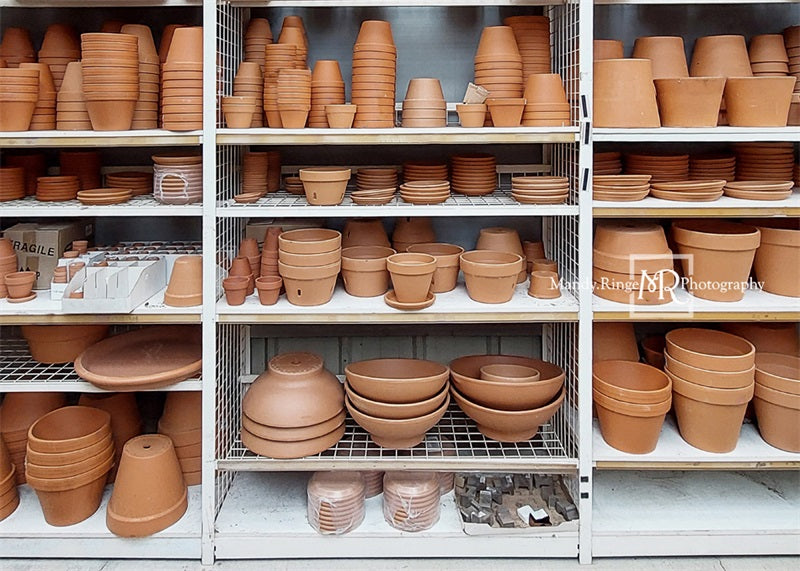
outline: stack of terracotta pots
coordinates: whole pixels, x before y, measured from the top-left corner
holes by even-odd
[[[339,535],[347,533],[357,528],[364,519],[365,511],[366,484],[361,472],[352,472],[332,471],[330,472],[315,472],[310,479],[307,486],[307,517],[310,526],[323,535]]]
[[[523,79],[526,83],[529,76],[535,74],[549,74],[551,70],[550,23],[549,16],[524,15],[507,17],[503,21],[504,25],[511,27],[514,33],[522,60],[523,68]]]
[[[564,384],[565,374],[561,368],[551,363],[526,357],[503,355],[473,355],[458,358],[450,363],[452,381],[451,394],[461,410],[476,422],[478,430],[486,437],[501,442],[521,442],[529,440],[535,436],[541,426],[550,421],[560,408],[565,398]]]
[[[280,71],[286,69],[295,69],[295,63],[297,47],[293,44],[272,44],[265,47],[265,61],[263,75],[263,107],[269,128],[278,128],[282,127],[277,101],[278,97],[277,84]],[[254,126],[260,126],[254,116]]]
[[[762,77],[785,76],[789,74],[789,60],[783,34],[760,34],[752,37],[748,48],[749,60],[754,77]]]
[[[759,429],[763,439],[771,445],[790,452],[800,452],[800,359],[795,355],[756,352],[755,372],[754,407]]]
[[[794,151],[792,143],[739,143],[734,145],[734,150],[736,157],[736,181],[791,181],[793,174]]]
[[[437,424],[446,411],[450,400],[448,393],[449,368],[436,362],[413,359],[373,359],[349,364],[345,369],[346,381],[345,388],[346,394],[345,405],[356,423],[369,433],[372,440],[381,447],[400,449],[413,447],[422,442],[427,431]]]
[[[63,78],[68,64],[80,60],[80,40],[74,29],[68,25],[55,23],[48,26],[43,39],[41,48],[38,53],[38,62],[47,64],[53,77],[56,91],[60,90]]]
[[[450,196],[450,182],[446,181],[419,181],[403,183],[400,187],[400,196],[404,202],[415,204],[437,204],[445,202]]]
[[[183,517],[188,505],[188,490],[181,473],[181,468],[170,438],[162,435],[148,434],[131,439],[125,444],[121,458],[117,479],[107,507],[106,523],[110,531],[122,537],[145,537],[165,529]]]
[[[16,466],[11,460],[8,450],[3,440],[2,436],[0,436],[0,521],[4,520],[15,511],[19,504],[19,497],[17,489],[16,476]]]
[[[625,155],[625,174],[638,175],[651,175],[650,183],[656,183],[682,181],[689,180],[689,154],[654,153],[650,154],[638,153],[630,153]]]
[[[153,195],[156,200],[165,204],[187,204],[198,203],[202,201],[202,155],[169,155],[153,155],[154,167],[154,188]]]
[[[795,218],[782,218],[777,219],[753,221],[761,235],[761,240],[754,259],[754,269],[757,280],[762,283],[763,290],[774,294],[797,298],[800,297],[800,266],[793,262],[800,259],[800,222]]]
[[[109,475],[109,482],[113,482],[116,476],[125,443],[132,438],[142,433],[142,422],[137,405],[135,393],[90,394],[86,393],[79,397],[78,405],[97,408],[108,412],[111,418],[111,427],[115,450],[115,463]]]
[[[31,63],[36,62],[36,55],[30,35],[29,31],[24,28],[10,27],[3,30],[2,42],[0,42],[0,59],[4,60],[9,68],[18,68],[20,63]]]
[[[60,408],[39,418],[31,427],[29,433],[25,470],[27,482],[37,493],[45,519],[52,526],[72,525],[86,519],[96,512],[100,504],[109,473],[114,464],[114,443],[111,431],[111,417],[106,411],[90,407],[72,406]]]
[[[691,445],[705,451],[721,453],[732,451],[736,446],[747,406],[754,394],[755,348],[745,339],[727,333],[705,329],[680,328],[666,334],[665,371],[673,383],[673,403],[681,436]]]
[[[611,360],[639,361],[639,354],[634,327],[632,323],[614,322],[594,322],[592,328],[592,362]]]
[[[257,63],[245,61],[241,63],[234,78],[233,87],[233,97],[251,97],[255,99],[255,104],[248,127],[262,127],[264,118],[263,110],[264,108],[264,87],[265,81],[260,67]]]
[[[67,66],[62,83],[57,95],[56,116],[56,125],[59,130],[91,130],[92,126],[86,103],[83,86],[82,66],[81,62],[70,62]]]
[[[225,292],[226,300],[229,305],[240,305],[244,303],[246,297],[252,294],[255,288],[255,277],[248,257],[242,256],[237,256],[231,262],[228,272],[228,277],[222,280],[222,285]]]
[[[130,130],[139,94],[139,71],[138,38],[129,34],[107,33],[89,33],[81,35],[82,70],[83,88],[88,112],[94,131]]]
[[[278,249],[279,251],[278,237],[281,233],[281,227],[271,226],[266,229],[261,255],[260,276],[280,276],[278,265]]]
[[[36,199],[43,202],[56,201],[61,201],[75,199],[80,189],[80,183],[77,176],[52,176],[40,177],[37,182]]]
[[[395,528],[407,532],[420,532],[431,528],[439,521],[441,508],[438,477],[436,472],[406,471],[386,472],[384,479],[384,485],[383,512],[385,521]]]
[[[280,274],[284,282],[289,302],[295,305],[306,306],[314,306],[326,303],[331,300],[341,265],[341,233],[334,230],[316,229],[299,229],[281,233],[278,237],[279,248],[278,253],[278,265]]]
[[[661,126],[653,79],[652,64],[649,59],[639,59],[629,58],[600,60],[594,62],[594,123],[596,127],[625,128],[652,128]]]
[[[186,485],[195,485],[200,483],[201,477],[202,407],[202,393],[198,391],[189,392],[170,392],[166,399],[163,412],[158,424],[158,431],[171,439]]]
[[[308,38],[302,20],[299,16],[286,16],[283,21],[281,31],[278,38],[278,43],[285,45],[293,45],[296,47],[295,56],[295,68],[300,69],[304,69],[308,68],[307,62],[308,52]]]
[[[263,71],[265,60],[265,47],[273,43],[273,37],[269,21],[264,18],[251,18],[247,25],[244,36],[244,61],[258,64]]]
[[[261,253],[260,253],[257,240],[252,237],[247,237],[240,240],[237,257],[246,257],[250,266],[251,274],[256,278],[260,276]]]
[[[0,167],[0,201],[6,201],[20,199],[26,197],[26,191],[25,170],[21,167]]]
[[[0,131],[24,131],[29,128],[38,99],[39,89],[39,69],[20,69],[8,67],[9,68],[0,68]]]
[[[338,442],[345,432],[344,391],[342,385],[334,375],[325,369],[322,358],[312,353],[297,352],[281,354],[270,359],[267,370],[256,379],[246,393],[242,405],[242,428],[241,435],[243,444],[254,453],[275,458],[297,458],[319,453]]]
[[[201,129],[203,116],[202,108],[203,42],[203,28],[199,26],[176,28],[173,34],[166,60],[162,67],[162,95],[161,118],[163,127],[168,130],[183,131]]]
[[[338,61],[334,60],[319,60],[315,63],[311,79],[311,107],[308,118],[308,126],[312,128],[329,128],[326,109],[326,105],[339,105],[345,103],[345,83],[342,77]]]
[[[8,293],[5,283],[5,276],[18,271],[18,262],[15,249],[10,241],[5,238],[0,238],[0,299],[7,297]],[[4,179],[9,169],[0,169],[0,199],[5,200],[9,200],[14,198],[4,198],[3,192],[5,184]],[[15,172],[17,180],[21,178],[20,172]],[[25,195],[21,195],[16,197],[20,198]],[[21,186],[21,182],[17,184]]]
[[[518,231],[514,229],[505,227],[488,227],[480,229],[475,248],[477,250],[488,250],[516,254],[523,258],[523,266],[517,277],[516,283],[523,283],[527,277],[526,273],[527,265],[526,257]]]
[[[666,414],[670,410],[672,402],[672,381],[663,372],[652,366],[632,361],[622,360],[596,361],[593,366],[593,401],[596,408],[602,436],[609,445],[621,451],[636,454],[645,454],[653,451],[656,446]]]
[[[439,80],[435,78],[412,78],[409,83],[402,110],[402,127],[445,127],[447,123],[447,104]]]
[[[284,69],[279,72],[277,83],[277,105],[281,120],[282,127],[296,129],[305,127],[311,107],[311,71],[305,67],[304,69]]]
[[[353,126],[357,128],[390,128],[395,126],[395,99],[397,50],[395,46],[389,21],[369,20],[363,22],[354,46],[351,100],[357,107]]]
[[[520,177],[512,177],[512,183],[511,192],[512,196],[517,202],[527,204],[558,204],[566,202],[569,195],[569,180],[567,177],[555,176],[522,176]]]
[[[718,35],[701,37],[696,40],[689,69],[691,77],[721,77],[748,78],[753,76],[744,36],[738,35]],[[728,125],[726,102],[723,98],[718,125]]]
[[[39,69],[39,87],[38,98],[30,124],[29,129],[34,131],[41,130],[51,130],[56,128],[56,89],[53,77],[47,65],[42,63],[21,63],[19,69]]]
[[[491,26],[483,29],[474,60],[475,83],[489,90],[491,97],[496,99],[511,98],[521,98],[523,93],[523,62],[513,30],[510,26]]]
[[[794,126],[800,125],[800,25],[787,27],[783,32],[784,44],[787,51],[788,61],[788,75],[797,78],[793,92],[788,124]]]
[[[388,188],[396,189],[398,182],[398,173],[396,167],[361,167],[356,172],[356,186],[358,191],[377,190]],[[356,244],[347,244],[351,246]]]
[[[663,228],[657,224],[646,222],[604,222],[597,225],[594,240],[592,276],[595,296],[621,303],[641,305],[660,305],[672,301],[670,290],[676,285],[674,276],[672,272],[673,264],[672,252],[669,248]]]
[[[535,127],[544,126],[566,126],[570,124],[570,108],[560,74],[529,74],[526,79],[525,90],[523,96],[526,102],[522,119],[522,125]]]
[[[484,153],[457,154],[450,157],[452,174],[450,178],[452,191],[469,196],[480,196],[493,193],[498,184],[496,171],[497,161],[494,155]]]
[[[47,171],[46,156],[41,152],[37,152],[23,151],[19,153],[9,153],[4,158],[3,165],[7,167],[18,167],[24,169],[25,185],[25,194],[30,195],[35,194],[36,182],[38,177],[46,175]]]
[[[748,225],[720,220],[679,220],[672,223],[672,236],[682,257],[681,262],[684,274],[688,279],[687,286],[689,293],[697,297],[714,301],[734,302],[742,299],[746,289],[755,254],[760,244],[761,234],[758,228]]]
[[[160,81],[160,59],[154,43],[151,30],[148,26],[127,24],[122,26],[121,33],[135,35],[138,39],[139,75],[139,94],[135,109],[131,129],[154,129],[158,127],[158,121]]]

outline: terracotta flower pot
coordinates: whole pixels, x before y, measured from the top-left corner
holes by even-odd
[[[229,277],[247,277],[248,279],[246,295],[252,294],[254,290],[254,277],[252,267],[250,263],[250,259],[244,256],[237,256],[231,263],[229,270]]]
[[[378,20],[366,20],[361,23],[359,33],[356,39],[356,44],[381,44],[394,45],[390,22]]]
[[[203,63],[203,28],[200,26],[192,26],[190,27],[182,27],[174,29],[169,47],[166,63]]]
[[[384,227],[382,219],[349,219],[345,224],[342,234],[342,248],[349,248],[355,246],[371,246],[390,247],[388,236]]]
[[[109,476],[109,482],[114,482],[125,442],[142,433],[142,422],[134,393],[119,393],[108,395],[102,394],[98,395],[86,393],[80,396],[79,405],[98,408],[109,413],[111,417],[111,429],[114,441],[115,457],[115,464]]]
[[[594,62],[594,119],[596,127],[634,128],[638,127],[649,128],[661,126],[653,81],[652,65],[649,59],[608,59]]]
[[[661,371],[651,366],[636,362],[623,360],[612,360],[610,361],[595,361],[593,367],[593,389],[605,396],[625,403],[655,405],[670,399],[672,390],[672,385],[669,378]]]
[[[694,77],[752,77],[752,72],[744,36],[738,35],[717,35],[698,38],[695,43],[690,68],[690,75]]]
[[[791,452],[800,452],[800,395],[782,392],[757,383],[755,387],[754,406],[760,434],[765,441],[774,447]]]
[[[304,268],[310,268],[334,264],[340,261],[341,257],[341,250],[337,249],[329,252],[303,254],[291,253],[283,251],[279,251],[279,261],[288,266],[292,266]]]
[[[186,484],[171,440],[167,436],[150,434],[133,438],[125,444],[115,485],[107,508],[106,523],[110,531],[122,537],[144,537],[165,529],[180,519],[186,511],[188,495]]]
[[[654,79],[671,78],[684,78],[689,77],[689,73],[685,54],[683,38],[679,36],[650,36],[648,37],[640,37],[635,40],[632,54],[633,58],[649,59],[652,63]]]
[[[763,282],[764,291],[780,295],[795,297],[800,297],[800,264],[795,263],[800,257],[800,226],[792,220],[782,223],[771,221],[760,221],[756,223],[761,233],[761,243],[755,255],[754,266],[757,279]]]
[[[522,256],[514,253],[485,250],[475,250],[470,252],[465,252],[460,257],[461,269],[464,273],[467,292],[470,298],[481,303],[504,303],[510,301],[513,296],[519,274],[524,268],[524,261]]]
[[[193,255],[191,256],[179,256],[174,262],[164,299],[166,305],[177,307],[186,307],[202,305],[202,256]]]
[[[436,268],[436,258],[427,254],[400,253],[389,256],[386,261],[387,267],[390,274],[396,297],[401,303],[412,303],[424,301],[431,288],[433,278]]]
[[[603,39],[595,39],[593,42],[593,57],[594,61],[609,59],[624,59],[624,45],[621,40]]]
[[[500,55],[513,57],[512,61],[520,61],[519,48],[513,30],[510,26],[489,26],[483,28],[477,49],[476,56],[495,56]]]
[[[8,296],[13,299],[18,298],[23,298],[30,295],[36,278],[36,272],[32,271],[26,271],[22,272],[14,272],[5,274],[4,279],[5,284],[8,290]]]
[[[411,245],[407,250],[410,253],[421,253],[433,256],[436,260],[436,269],[434,273],[431,289],[432,293],[442,293],[455,290],[460,269],[460,256],[464,252],[464,248],[456,245],[443,243],[423,243]]]
[[[341,261],[322,266],[308,267],[292,266],[279,261],[279,272],[283,280],[288,301],[294,305],[305,306],[315,306],[324,304],[330,301],[334,291],[338,274],[341,268]]]
[[[756,353],[756,364],[755,383],[777,391],[796,395],[800,394],[800,357],[775,353]]]
[[[335,230],[323,228],[304,228],[280,233],[278,237],[279,250],[287,252],[304,254],[313,253],[327,252],[341,248],[342,237],[341,233]]]
[[[103,439],[108,442],[105,447],[93,456],[79,460],[69,464],[64,463],[52,465],[39,465],[35,463],[30,459],[26,457],[26,478],[40,478],[44,480],[52,480],[76,477],[81,475],[94,469],[98,466],[111,460],[115,457],[115,453],[113,440]]]
[[[342,202],[351,173],[351,169],[344,169],[336,167],[316,167],[300,169],[299,176],[302,182],[307,200],[311,205],[337,205]]]
[[[756,250],[760,243],[760,230],[751,226],[718,220],[694,220],[690,221],[673,222],[672,229],[673,237],[678,246],[679,253],[686,256],[681,262],[684,275],[689,278],[688,287],[689,292],[697,297],[714,301],[738,301],[743,298]]]
[[[381,246],[354,246],[342,249],[342,273],[345,289],[348,294],[358,297],[372,297],[385,294],[389,288],[390,276],[386,264],[386,259],[397,252],[393,248]]]
[[[792,95],[796,80],[794,76],[784,77],[729,77],[725,85],[725,99],[727,106],[727,114],[728,122],[731,126],[754,127],[785,127],[787,124]]]
[[[752,384],[754,378],[755,366],[742,371],[723,372],[691,366],[674,359],[666,350],[664,354],[665,360],[665,368],[675,376],[698,385],[714,388],[726,388],[730,389],[743,388]]]
[[[261,305],[274,305],[278,301],[283,284],[282,278],[279,276],[263,276],[255,279],[255,284]]]
[[[348,129],[352,127],[357,110],[357,105],[351,104],[326,104],[325,109],[326,119],[329,127],[337,129]]]
[[[222,285],[225,293],[226,301],[230,306],[242,305],[247,297],[250,277],[244,276],[231,276],[222,280]]]
[[[754,346],[757,353],[778,353],[788,355],[800,355],[800,335],[794,323],[726,323],[721,325],[721,330],[746,339]]]
[[[29,349],[34,360],[41,363],[52,364],[58,364],[72,362],[87,348],[105,338],[109,329],[108,325],[23,325],[22,334],[28,343]]]
[[[478,128],[484,126],[485,119],[488,108],[486,104],[457,104],[456,108],[461,126],[467,128]]]
[[[68,406],[57,409],[42,416],[31,425],[28,432],[28,447],[39,452],[56,453],[71,452],[92,445],[111,433],[111,418],[109,413],[103,410],[91,407],[81,406]]]
[[[524,98],[490,98],[486,102],[492,121],[493,126],[498,127],[516,127],[520,126],[526,101]]]
[[[677,78],[664,78],[655,80],[659,110],[662,126],[669,127],[716,127],[718,119],[723,91],[725,87],[726,78],[716,77],[681,77]]]
[[[530,287],[528,292],[530,296],[541,299],[555,299],[561,297],[560,284],[560,279],[557,272],[544,270],[538,270],[534,269],[531,273]]]
[[[749,370],[754,365],[755,357],[755,349],[752,344],[745,339],[731,334],[708,329],[696,328],[680,328],[670,331],[666,336],[666,351],[676,360],[688,365],[702,369],[723,372],[740,372]]]
[[[671,406],[671,397],[659,403],[647,404],[636,404],[617,400],[593,389],[593,397],[602,436],[607,443],[614,448],[632,454],[644,454],[652,452],[656,447],[664,419]]]
[[[251,126],[253,113],[256,111],[256,101],[255,97],[249,96],[229,96],[222,98],[222,110],[225,117],[225,121],[228,128],[237,129],[248,128]]]
[[[566,103],[567,99],[563,84],[562,77],[558,74],[532,74],[527,77],[523,98],[524,97],[527,104],[562,103]]]

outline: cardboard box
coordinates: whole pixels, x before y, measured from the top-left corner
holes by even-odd
[[[93,233],[93,222],[85,220],[75,220],[70,222],[32,223],[20,223],[4,231],[3,235],[11,241],[14,248],[17,252],[18,263],[21,271],[37,271],[37,278],[34,289],[49,289],[53,270],[57,264],[60,256],[74,240],[88,239]]]

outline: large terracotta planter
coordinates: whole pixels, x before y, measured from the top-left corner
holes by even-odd
[[[393,419],[381,418],[369,415],[356,408],[349,398],[345,398],[345,405],[353,419],[370,434],[371,439],[378,445],[385,448],[400,449],[410,448],[422,442],[427,432],[443,417],[451,400],[447,394],[444,402],[432,412],[417,417],[402,419]]]
[[[796,81],[795,76],[777,77],[762,77],[729,77],[725,86],[725,97],[728,122],[731,126],[748,127],[786,127],[792,99],[792,94]]]
[[[424,301],[428,295],[431,288],[434,273],[436,269],[436,258],[427,254],[399,253],[387,257],[386,262],[397,300],[403,303],[412,303]]]
[[[111,429],[113,437],[115,450],[115,465],[109,477],[109,481],[113,482],[119,465],[125,443],[132,438],[139,435],[142,429],[142,422],[137,405],[135,393],[119,393],[108,395],[96,395],[87,393],[80,396],[79,405],[98,408],[109,413],[111,417]]]
[[[384,227],[382,219],[349,219],[345,224],[342,234],[342,248],[347,248],[355,246],[372,246],[389,247],[391,246],[388,236]]]
[[[33,359],[41,363],[52,364],[58,364],[72,362],[87,348],[105,338],[108,332],[108,325],[22,325],[22,336],[27,340]]]
[[[460,257],[462,270],[464,274],[467,292],[470,298],[481,303],[504,303],[510,301],[513,296],[518,279],[519,272],[524,270],[524,260],[521,255],[512,253],[487,250],[476,250],[463,253]]]
[[[678,246],[679,253],[687,257],[681,260],[684,275],[689,278],[688,289],[692,295],[708,300],[729,302],[738,301],[743,298],[756,250],[760,243],[760,231],[752,226],[719,220],[692,220],[686,221],[674,222],[672,226],[673,237]]]
[[[603,439],[612,447],[621,451],[634,454],[645,454],[651,452],[655,449],[660,434],[664,419],[671,406],[671,397],[657,403],[646,404],[626,402],[611,398],[595,389],[592,394]]]
[[[763,289],[768,292],[791,297],[800,297],[800,227],[794,219],[788,219],[784,222],[778,221],[761,221],[757,222],[761,235],[761,243],[755,255],[754,266],[757,279],[763,282]]]
[[[755,366],[742,371],[736,371],[730,372],[713,370],[691,366],[675,359],[667,352],[664,353],[666,369],[675,376],[687,381],[703,386],[714,388],[723,388],[732,389],[743,388],[752,384],[754,378]]]
[[[660,117],[662,126],[669,127],[713,127],[717,125],[722,97],[726,82],[725,78],[717,77],[681,77],[677,78],[664,78],[655,80]]]
[[[754,405],[759,431],[766,442],[777,448],[791,452],[800,452],[800,395],[778,391],[761,384],[756,384],[755,388]]]
[[[796,395],[800,394],[800,357],[775,353],[756,353],[756,368],[755,379],[756,383],[771,389],[782,392]]]
[[[661,126],[653,81],[652,66],[649,59],[604,59],[594,62],[594,122],[596,127],[637,128],[649,128]]]

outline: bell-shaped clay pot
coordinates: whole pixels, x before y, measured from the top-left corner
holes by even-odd
[[[255,283],[261,305],[274,305],[278,301],[283,284],[282,278],[279,276],[261,276],[256,278]]]

